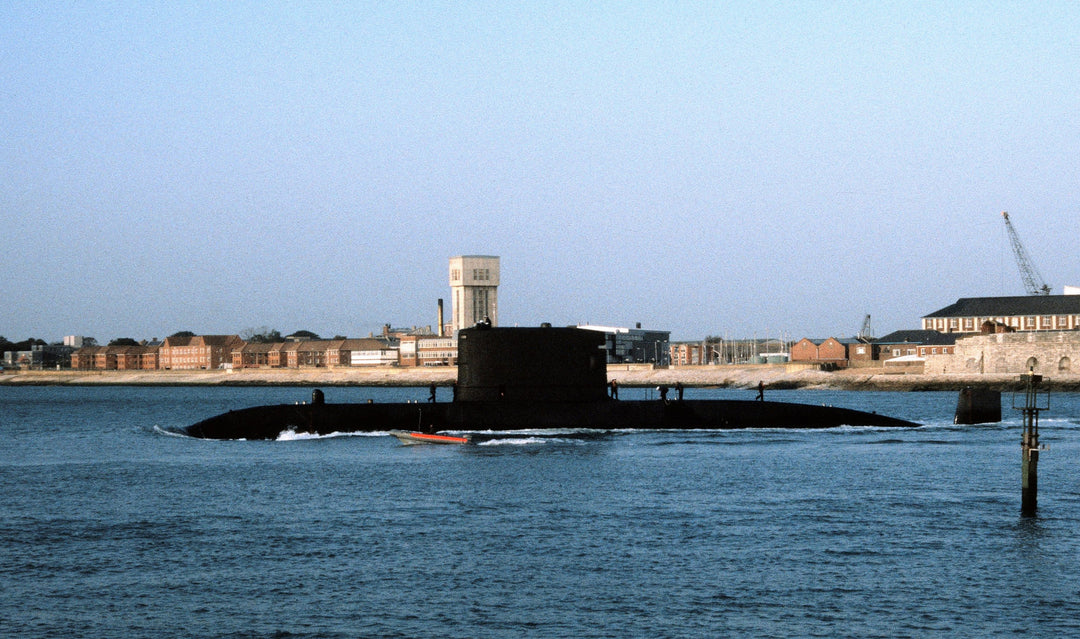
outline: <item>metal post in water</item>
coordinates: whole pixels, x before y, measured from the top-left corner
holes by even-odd
[[[1039,406],[1038,387],[1043,378],[1032,370],[1020,377],[1025,384],[1025,402],[1021,409],[1023,414],[1022,457],[1022,494],[1021,515],[1026,516],[1035,516],[1037,507],[1037,466],[1040,450],[1038,426],[1039,412],[1048,409],[1048,396],[1044,393],[1047,400],[1045,406]],[[1018,408],[1015,401],[1014,396],[1014,408]]]

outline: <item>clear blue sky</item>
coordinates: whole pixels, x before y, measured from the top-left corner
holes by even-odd
[[[437,297],[448,298],[447,259],[460,253],[501,255],[500,322],[504,325],[595,323],[669,329],[676,340],[715,335],[851,336],[869,312],[877,333],[919,326],[919,318],[964,296],[1023,294],[999,213],[1007,209],[1047,283],[1080,285],[1080,6],[1070,2],[515,3],[1,2],[0,16],[0,334],[12,340],[80,334],[106,339],[163,337],[174,332],[233,333],[258,326],[361,336],[383,325],[433,325]]]

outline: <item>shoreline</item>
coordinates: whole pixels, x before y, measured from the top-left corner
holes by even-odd
[[[927,374],[885,372],[883,368],[865,368],[826,372],[802,366],[759,364],[739,366],[685,366],[664,368],[636,365],[614,365],[608,368],[607,377],[623,387],[634,388],[681,384],[687,388],[722,388],[755,389],[760,381],[767,390],[807,389],[917,392],[922,391],[957,391],[965,387],[1009,391],[1020,388],[1020,374]],[[205,370],[185,371],[9,371],[0,374],[0,386],[327,386],[450,386],[456,381],[457,367],[417,368],[370,367],[366,368]],[[1044,378],[1042,389],[1060,392],[1080,392],[1080,374]]]

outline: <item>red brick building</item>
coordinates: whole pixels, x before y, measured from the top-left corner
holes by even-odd
[[[673,365],[700,365],[708,363],[706,355],[705,344],[698,342],[674,342],[669,344],[669,362]]]
[[[216,369],[225,364],[231,365],[233,361],[232,351],[244,344],[243,340],[237,335],[207,335],[203,336],[176,336],[166,338],[159,349],[159,365],[162,370],[183,370]]]
[[[346,367],[373,364],[397,364],[396,350],[391,347],[388,340],[376,338],[356,338],[354,339],[316,340],[252,344],[245,344],[233,350],[232,359],[234,368],[255,368]]]
[[[139,345],[132,346],[113,345],[109,346],[96,346],[79,348],[71,354],[71,368],[77,370],[153,370],[157,368],[157,346]]]
[[[258,368],[269,367],[269,353],[275,347],[276,343],[246,343],[232,351],[232,363],[234,369],[251,368]]]
[[[793,344],[790,350],[792,362],[805,362],[834,365],[838,367],[845,367],[848,363],[848,355],[847,346],[836,338],[831,337],[825,339],[817,340],[805,338]]]

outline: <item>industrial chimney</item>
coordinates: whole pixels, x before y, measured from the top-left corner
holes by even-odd
[[[440,337],[444,337],[444,306],[443,299],[439,297],[438,302],[438,324],[437,335]]]

